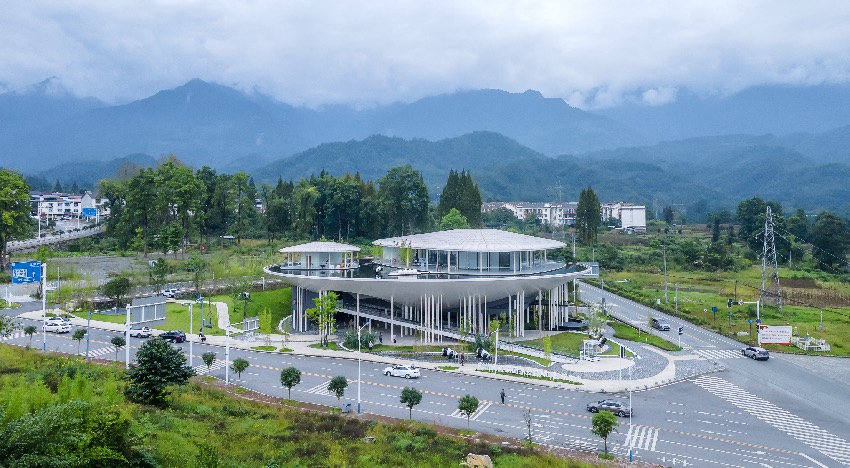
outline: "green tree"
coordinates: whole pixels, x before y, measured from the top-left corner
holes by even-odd
[[[331,379],[327,387],[328,391],[336,396],[339,401],[344,394],[344,392],[348,385],[347,379],[343,376],[336,376]]]
[[[80,354],[81,341],[86,335],[86,330],[84,329],[76,329],[72,335],[72,339],[78,341],[78,353],[76,354]]]
[[[209,372],[216,359],[216,353],[214,352],[206,352],[202,354],[202,360],[207,367]]]
[[[14,318],[4,314],[0,314],[0,337],[4,338],[8,338],[14,331],[18,329],[18,325]]]
[[[440,229],[443,230],[462,229],[469,228],[469,224],[464,216],[455,208],[451,208],[451,209],[440,221]]]
[[[672,207],[668,205],[663,208],[662,213],[662,218],[667,225],[672,225],[675,219],[675,215]]]
[[[301,382],[301,371],[293,367],[289,367],[281,370],[280,380],[282,385],[288,389],[288,399],[292,400],[291,399],[291,388]]]
[[[763,250],[765,222],[767,205],[771,207],[775,233],[782,233],[787,230],[781,207],[778,202],[765,201],[757,197],[739,203],[737,210],[737,216],[740,227],[738,237],[748,245],[753,252],[760,254]],[[780,235],[774,237],[777,256],[781,259],[786,259],[790,248],[790,240]]]
[[[209,267],[208,262],[199,254],[195,253],[190,256],[187,262],[187,266],[192,273],[192,281],[196,297],[200,297],[200,290],[201,284]]]
[[[328,336],[336,330],[333,326],[334,320],[337,310],[338,295],[334,291],[330,291],[322,296],[313,298],[315,307],[306,310],[308,318],[317,325],[323,344],[327,347]]]
[[[470,426],[470,419],[471,415],[477,411],[479,404],[479,400],[475,397],[471,395],[467,394],[459,399],[458,408],[459,412],[467,417],[468,423],[468,430]]]
[[[259,326],[260,332],[266,335],[266,339],[267,343],[270,342],[270,334],[274,331],[272,323],[272,316],[271,312],[268,307],[264,307],[262,311],[258,315]]]
[[[249,362],[242,358],[237,358],[232,362],[231,366],[231,370],[236,373],[239,379],[241,379],[241,373],[245,371],[249,366]]]
[[[616,429],[619,424],[615,415],[609,411],[604,410],[595,414],[592,419],[592,426],[591,433],[603,439],[604,443],[604,453],[608,455],[607,444],[607,439],[612,432],[616,432]]]
[[[256,190],[251,188],[249,184],[249,176],[244,172],[241,171],[233,175],[231,182],[231,192],[234,199],[234,218],[230,230],[236,237],[237,244],[241,244],[241,240],[243,236],[254,224],[257,218],[257,209],[255,203]]]
[[[126,339],[122,336],[116,336],[112,338],[111,338],[110,342],[115,348],[116,357],[115,358],[116,362],[118,359],[118,354],[121,348],[122,348],[127,345],[126,344]]]
[[[379,195],[388,230],[391,235],[402,235],[424,230],[427,226],[428,217],[429,199],[427,188],[421,174],[409,165],[392,168],[379,181]]]
[[[129,294],[132,288],[132,285],[128,277],[124,276],[120,276],[109,281],[102,286],[102,293],[107,297],[113,300],[118,308],[124,305],[123,298]]]
[[[400,398],[400,403],[405,404],[409,409],[409,419],[412,419],[412,408],[417,405],[421,403],[422,399],[422,393],[417,389],[413,387],[405,387],[402,391]]]
[[[847,221],[830,212],[826,211],[818,215],[810,230],[811,242],[813,246],[812,255],[817,261],[818,268],[829,271],[833,271],[843,268],[847,263],[846,257],[850,243],[850,231]]]
[[[131,400],[142,403],[162,405],[169,392],[168,387],[172,385],[184,385],[194,373],[193,369],[186,365],[186,357],[181,350],[172,346],[161,338],[153,338],[142,344],[136,354],[136,363],[131,365],[126,376],[128,383],[125,393]]]
[[[23,176],[13,171],[6,169],[0,169],[0,272],[6,269],[7,245],[10,240],[25,236],[30,232],[29,217],[31,208],[29,192],[30,188]]]
[[[600,204],[597,196],[591,187],[582,190],[579,199],[576,210],[576,217],[575,224],[579,240],[585,244],[596,244],[598,229],[600,221]]]
[[[37,331],[36,327],[32,325],[26,325],[23,330],[25,335],[29,335],[29,340],[28,347],[31,347],[31,344],[33,336]]]
[[[808,221],[808,217],[803,209],[799,208],[787,219],[787,228],[790,233],[795,236],[796,239],[800,240],[804,240],[808,239],[808,234],[810,226]]]
[[[166,282],[166,278],[170,270],[169,266],[165,259],[159,258],[149,267],[149,276],[151,285],[154,286],[156,293],[160,294],[164,285]]]
[[[136,231],[136,240],[141,246],[146,258],[153,233],[158,225],[158,219],[156,210],[157,204],[157,178],[153,169],[143,169],[129,181],[126,193],[126,205],[122,219],[123,224],[134,227]]]

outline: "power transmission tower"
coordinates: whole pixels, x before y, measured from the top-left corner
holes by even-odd
[[[772,295],[780,313],[782,312],[782,300],[779,279],[774,234],[772,214],[771,206],[767,206],[764,233],[764,238],[762,260],[761,282],[760,295],[759,299],[764,305],[764,297],[767,295]],[[766,290],[766,282],[768,267],[768,261],[772,272],[772,277],[775,291],[768,294]]]

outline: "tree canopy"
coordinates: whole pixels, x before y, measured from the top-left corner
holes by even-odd
[[[5,169],[0,169],[0,271],[4,271],[6,267],[6,260],[7,256],[6,249],[9,241],[27,235],[30,230],[29,222],[30,204],[29,186],[23,176],[13,171]]]
[[[596,244],[598,229],[600,222],[600,205],[599,200],[592,188],[588,187],[581,191],[576,210],[576,219],[575,223],[579,240],[586,244]]]
[[[172,346],[161,338],[152,338],[142,344],[136,354],[136,363],[131,365],[127,372],[126,377],[128,383],[125,393],[132,400],[142,403],[162,405],[169,392],[168,387],[174,385],[184,385],[195,374],[193,369],[186,364],[186,357],[181,350]]]

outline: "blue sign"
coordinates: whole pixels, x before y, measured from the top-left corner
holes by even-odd
[[[97,217],[97,209],[95,208],[82,208],[82,217],[87,218]]]
[[[712,312],[716,313],[718,310],[719,309],[715,306],[712,307]]]
[[[28,283],[40,282],[42,275],[42,262],[38,261],[34,261],[30,262],[13,262],[11,269],[11,279],[13,284]]]

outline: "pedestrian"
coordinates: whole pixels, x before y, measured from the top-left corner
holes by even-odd
[[[370,340],[368,343],[369,352],[372,352],[373,346],[373,341]]]
[[[202,326],[199,331],[199,335],[203,335],[203,326]]]
[[[395,344],[397,342],[396,337],[395,335],[392,335],[392,343]]]
[[[461,366],[463,366],[465,362],[465,353],[461,353],[460,356],[460,360]]]
[[[382,333],[383,332],[379,333],[379,344],[382,344],[383,342],[383,337]]]
[[[506,396],[505,391],[506,390],[502,389],[500,395],[501,399],[501,403],[504,404],[505,402],[505,398]]]

